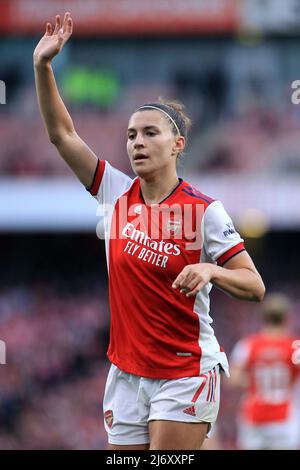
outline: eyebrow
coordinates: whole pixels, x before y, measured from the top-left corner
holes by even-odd
[[[153,129],[155,130],[159,130],[159,128],[158,127],[154,125],[149,125],[151,126],[146,126],[141,130],[147,130],[145,131]],[[136,131],[136,129],[134,128],[128,128],[127,132],[130,133],[128,132]]]

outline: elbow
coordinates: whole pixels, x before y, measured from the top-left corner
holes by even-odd
[[[258,302],[262,302],[264,298],[266,290],[263,282],[260,277],[255,290],[253,293],[253,301]]]
[[[64,135],[61,133],[49,133],[48,136],[50,141],[54,146],[59,147],[63,141],[64,139]]]
[[[54,146],[59,147],[65,142],[66,142],[68,138],[73,136],[74,132],[74,130],[72,129],[70,130],[61,130],[48,132],[48,137],[50,141]]]
[[[55,146],[58,146],[60,144],[61,140],[61,136],[58,134],[48,134],[49,141]]]

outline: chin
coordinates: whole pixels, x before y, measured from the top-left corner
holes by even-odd
[[[153,169],[145,168],[134,166],[132,164],[133,173],[134,171],[135,175],[139,177],[144,179],[151,178],[151,176],[153,173]]]

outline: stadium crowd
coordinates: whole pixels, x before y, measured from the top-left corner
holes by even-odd
[[[228,109],[224,104],[222,118],[208,121],[192,112],[193,124],[190,142],[184,165],[186,170],[205,172],[217,172],[252,173],[261,172],[269,174],[300,172],[299,134],[300,118],[299,107],[294,107],[291,112],[289,99],[285,99],[285,107],[274,102],[270,105],[263,101],[258,101],[254,94],[241,99],[240,108]],[[48,144],[47,137],[37,111],[33,97],[31,97],[29,110],[20,110],[12,105],[9,115],[0,113],[0,135],[2,150],[0,154],[0,175],[6,177],[71,177],[72,173],[64,162],[56,154],[55,148]],[[118,109],[111,109],[104,113],[88,105],[79,111],[71,102],[69,104],[77,131],[89,144],[96,154],[106,159],[119,170],[130,174],[132,170],[124,152],[128,113],[142,103],[157,97],[159,86],[152,89],[143,87],[133,98],[125,88],[123,97],[118,104]],[[166,92],[171,97],[182,96],[176,94],[176,88],[170,87]],[[31,88],[19,92],[25,96],[18,97],[24,102],[27,94],[32,94]],[[107,135],[114,135],[113,139],[106,139]]]
[[[101,300],[101,292],[89,292],[69,295],[59,292],[54,286],[42,284],[8,289],[0,292],[0,337],[5,338],[7,354],[7,364],[1,367],[0,376],[0,448],[77,448],[84,445],[88,448],[99,448],[104,438],[101,417],[101,394],[103,390],[106,365],[105,360],[105,346],[107,342],[108,313],[105,302]]]
[[[73,290],[69,279],[63,286],[53,282],[31,284],[1,289],[0,296],[0,338],[5,338],[7,349],[7,364],[0,367],[0,449],[104,449],[106,445],[106,436],[102,421],[102,399],[106,377],[109,365],[105,353],[108,342],[108,326],[109,316],[104,287],[78,290]],[[212,315],[216,317],[217,333],[226,351],[230,353],[235,341],[246,333],[256,330],[258,323],[257,311],[259,307],[253,304],[239,302],[238,311],[230,299],[224,303],[222,294],[216,290],[213,297]],[[240,397],[239,391],[229,390],[224,386],[218,428],[223,448],[236,449],[236,438],[235,405]],[[293,314],[300,310],[300,300],[293,291]],[[292,324],[294,331],[300,331],[300,323],[299,316],[293,315]]]

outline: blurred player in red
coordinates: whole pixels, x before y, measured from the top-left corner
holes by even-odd
[[[104,397],[104,415],[110,450],[137,449],[199,449],[207,433],[216,419],[219,407],[220,371],[228,372],[227,359],[214,334],[209,313],[209,293],[213,284],[237,299],[260,301],[264,295],[264,284],[221,202],[211,199],[177,176],[176,163],[184,149],[190,121],[180,104],[171,102],[159,102],[144,104],[134,111],[129,120],[127,132],[127,152],[135,175],[134,179],[112,167],[106,160],[100,160],[76,133],[72,120],[59,95],[50,62],[60,51],[72,33],[72,20],[68,12],[62,21],[57,15],[55,29],[48,22],[45,34],[35,49],[34,58],[36,85],[40,108],[50,140],[81,181],[103,208],[105,215],[106,249],[109,274],[111,324],[108,357],[112,363],[106,385]]]
[[[230,364],[231,370],[230,386],[242,387],[245,392],[241,405],[238,423],[238,444],[241,449],[296,449],[299,445],[300,416],[299,411],[300,402],[296,397],[299,384],[300,370],[300,339],[288,333],[288,312],[290,307],[288,299],[284,295],[278,294],[269,294],[263,303],[262,318],[264,324],[261,331],[239,341],[232,351]]]

